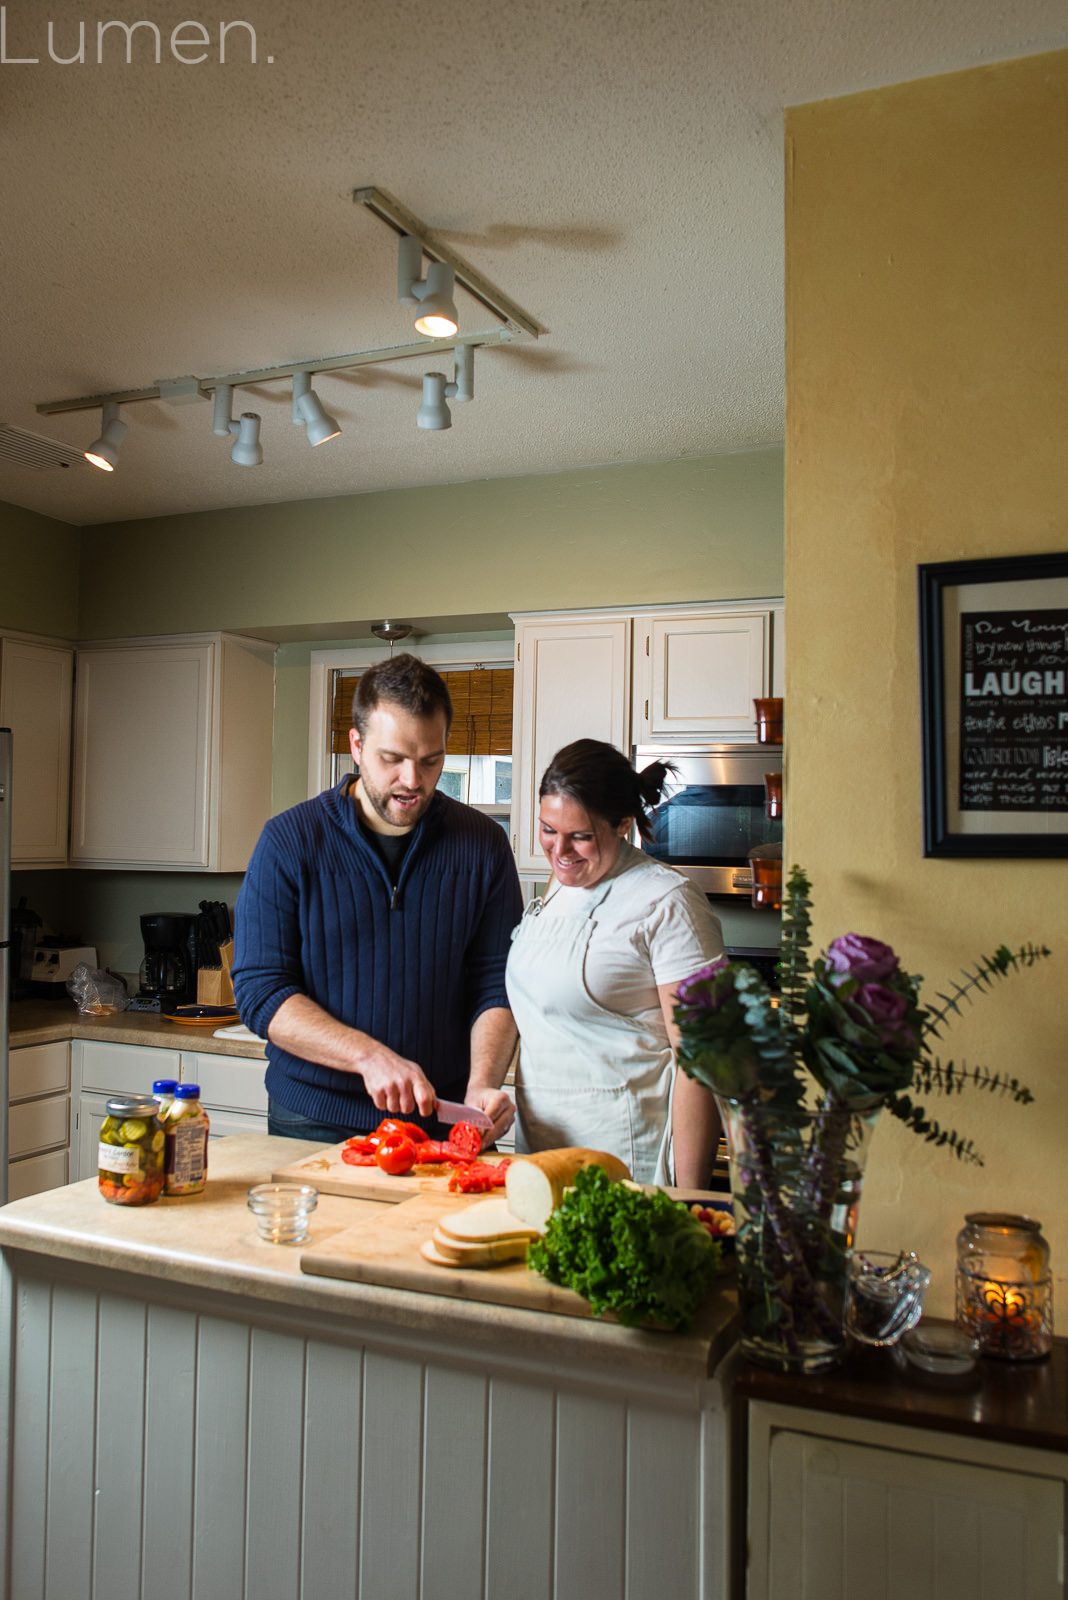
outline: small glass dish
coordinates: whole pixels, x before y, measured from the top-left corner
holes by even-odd
[[[850,1335],[860,1343],[872,1346],[891,1346],[919,1322],[931,1274],[913,1252],[860,1251],[853,1256],[846,1291],[845,1326]]]
[[[923,1371],[938,1375],[957,1375],[969,1372],[975,1367],[978,1351],[978,1341],[955,1325],[930,1322],[922,1322],[904,1334],[901,1343],[901,1348],[909,1361]]]
[[[312,1185],[277,1183],[263,1183],[248,1190],[248,1207],[254,1214],[260,1236],[271,1244],[289,1245],[301,1243],[309,1237],[309,1216],[318,1203],[318,1190]]]

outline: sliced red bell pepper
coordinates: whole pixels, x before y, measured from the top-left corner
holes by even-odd
[[[347,1145],[340,1154],[343,1162],[350,1165],[372,1167],[376,1165],[375,1155],[371,1153],[365,1153],[356,1148]]]
[[[464,1193],[482,1193],[498,1187],[503,1187],[505,1183],[505,1176],[511,1160],[505,1159],[498,1163],[475,1162],[460,1169],[451,1176],[449,1185],[450,1191]]]

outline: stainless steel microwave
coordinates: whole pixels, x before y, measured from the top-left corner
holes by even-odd
[[[679,748],[639,746],[633,754],[639,772],[659,759],[675,768],[669,775],[659,804],[651,811],[652,837],[639,843],[653,856],[684,873],[709,895],[750,895],[753,880],[748,855],[754,846],[782,842],[782,819],[768,819],[764,775],[782,773],[782,747],[771,745],[721,745]]]

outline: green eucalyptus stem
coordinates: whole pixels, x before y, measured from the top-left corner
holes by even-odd
[[[783,1330],[783,1338],[791,1354],[797,1354],[796,1332],[793,1326],[792,1307],[803,1309],[819,1325],[823,1334],[833,1342],[842,1342],[843,1336],[840,1321],[833,1316],[821,1297],[809,1263],[807,1252],[782,1197],[775,1169],[770,1133],[764,1124],[755,1098],[747,1097],[738,1102],[749,1149],[749,1158],[743,1158],[752,1171],[761,1195],[764,1214],[770,1224],[773,1242],[782,1264],[782,1276],[791,1279],[793,1306],[779,1288],[778,1301],[789,1319]]]

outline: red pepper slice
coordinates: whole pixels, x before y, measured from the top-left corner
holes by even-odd
[[[393,1134],[402,1134],[415,1144],[423,1143],[429,1137],[420,1126],[414,1123],[393,1118],[387,1118],[382,1121],[375,1130],[374,1136],[378,1141]]]
[[[505,1183],[505,1176],[511,1160],[506,1159],[496,1164],[476,1162],[459,1170],[451,1177],[449,1185],[450,1191],[464,1193],[482,1193],[498,1187],[503,1187]]]
[[[347,1146],[341,1151],[341,1157],[343,1162],[350,1165],[372,1167],[376,1165],[375,1155],[371,1153],[365,1153],[355,1148]]]
[[[354,1152],[361,1155],[371,1155],[376,1146],[374,1141],[367,1137],[361,1137],[357,1136],[349,1139],[345,1144],[345,1150]],[[343,1153],[343,1159],[349,1159]]]

